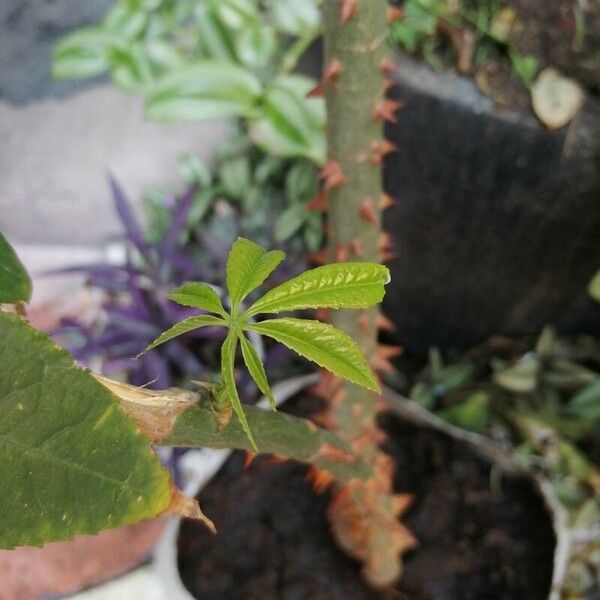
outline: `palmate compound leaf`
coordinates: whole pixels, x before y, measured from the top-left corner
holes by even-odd
[[[208,284],[196,282],[187,282],[172,291],[169,295],[169,299],[181,305],[193,307],[216,313],[223,316],[225,312],[218,293]]]
[[[372,371],[359,347],[348,335],[333,326],[312,320],[289,318],[278,318],[247,325],[247,329],[272,338],[284,344],[299,354],[325,368],[335,374],[365,388],[379,392],[380,388]]]
[[[236,330],[230,329],[221,349],[221,375],[227,392],[234,411],[253,448],[258,452],[258,449],[245,415],[237,390],[235,382],[234,365],[238,338]]]
[[[16,315],[0,313],[0,440],[0,548],[10,548],[20,545],[39,545],[46,542],[71,538],[74,534],[89,534],[156,516],[177,508],[185,512],[191,505],[182,508],[181,503],[187,501],[171,484],[169,475],[152,452],[147,438],[139,432],[122,410],[116,397],[86,371],[77,367],[68,353],[54,344],[45,334],[34,329]]]
[[[343,308],[356,309],[369,307],[381,302],[385,293],[384,287],[390,280],[389,270],[385,266],[372,263],[350,262],[325,265],[305,272],[271,290],[258,300],[246,311],[245,316],[253,316],[260,313],[273,313],[313,308]]]
[[[0,303],[9,303],[28,302],[31,296],[31,281],[27,272],[13,249],[0,232]]]
[[[153,349],[159,345],[185,333],[201,327],[212,326],[228,326],[224,319],[210,315],[202,315],[195,317],[191,317],[184,319],[164,332],[148,345],[143,352]]]
[[[267,251],[249,240],[239,237],[231,248],[227,262],[226,273],[227,285],[231,300],[232,309],[235,311],[246,295],[262,284],[273,271],[285,258],[285,254],[279,250]]]
[[[255,348],[242,332],[240,334],[240,344],[244,361],[249,372],[260,391],[268,400],[272,410],[276,410],[276,403],[269,385],[265,370],[261,360]]]

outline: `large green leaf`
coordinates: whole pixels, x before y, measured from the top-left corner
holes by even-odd
[[[307,78],[293,75],[280,77],[270,84],[263,97],[259,117],[252,120],[250,127],[250,135],[255,142],[271,153],[283,156],[303,156],[321,165],[325,159],[325,108],[322,98],[307,97],[310,90],[315,86],[315,82]]]
[[[247,325],[247,329],[269,336],[284,344],[299,354],[325,368],[333,373],[354,383],[375,391],[380,389],[375,377],[359,347],[349,336],[332,326],[318,321],[292,318],[280,318]]]
[[[243,358],[249,372],[262,394],[267,397],[271,407],[274,411],[276,408],[276,403],[269,385],[265,370],[261,360],[255,348],[242,332],[240,333],[240,341]]]
[[[0,303],[16,303],[29,300],[31,296],[31,281],[27,272],[13,249],[0,232]]]
[[[246,70],[230,63],[206,60],[186,67],[165,76],[149,89],[145,97],[146,117],[162,121],[195,120],[246,115],[252,108],[263,90],[259,80]]]
[[[390,280],[389,271],[385,266],[372,263],[351,262],[326,265],[307,271],[269,291],[249,308],[246,314],[250,316],[262,313],[272,313],[312,308],[365,308],[381,302],[385,293],[384,287]]]
[[[279,250],[267,251],[251,241],[244,238],[238,238],[231,248],[227,262],[226,273],[227,285],[231,300],[232,310],[235,310],[247,294],[262,284],[265,280],[281,262],[285,258],[285,254]]]
[[[193,330],[201,327],[212,326],[227,326],[227,322],[221,318],[210,315],[203,315],[195,317],[191,317],[184,319],[164,332],[153,341],[145,348],[144,352],[146,352],[176,337]]]
[[[165,511],[171,504],[170,476],[152,452],[147,441],[123,412],[116,398],[86,371],[77,367],[67,352],[57,347],[45,334],[35,330],[15,315],[0,313],[0,440],[0,547],[9,548],[19,545],[38,545],[49,541],[67,539],[78,533],[92,533],[155,516]]]
[[[84,28],[64,37],[56,46],[52,60],[52,74],[55,78],[66,79],[95,76],[100,74],[108,69],[107,49],[114,40],[111,34],[101,28]]]
[[[194,282],[187,282],[174,290],[169,294],[169,298],[173,301],[185,306],[193,307],[223,315],[225,314],[219,295],[212,287],[204,283]]]
[[[221,373],[226,390],[233,409],[254,450],[259,451],[251,431],[238,394],[235,381],[234,369],[235,357],[237,345],[237,335],[234,330],[230,330],[223,344],[221,351]]]

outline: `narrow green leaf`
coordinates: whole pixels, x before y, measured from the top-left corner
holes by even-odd
[[[239,237],[231,248],[227,262],[226,273],[227,285],[231,300],[232,310],[236,310],[240,303],[249,293],[262,284],[265,280],[281,262],[285,258],[285,254],[280,250],[267,251],[249,240]]]
[[[266,335],[284,344],[299,354],[325,368],[333,373],[354,383],[374,391],[380,391],[378,383],[365,357],[356,343],[348,335],[332,326],[318,321],[292,318],[280,318],[247,325],[247,329]]]
[[[267,5],[270,12],[275,23],[281,30],[293,35],[300,35],[304,34],[308,31],[317,29],[321,21],[319,8],[315,0],[303,0],[301,3],[296,0],[269,0]]]
[[[265,370],[261,360],[255,348],[242,332],[240,335],[240,342],[244,361],[250,374],[261,392],[268,400],[272,409],[276,411],[276,406],[274,397],[270,388]]]
[[[89,534],[156,516],[166,510],[172,501],[169,476],[149,447],[149,443],[124,413],[115,397],[85,370],[78,368],[67,352],[54,344],[47,335],[34,329],[15,315],[0,312],[0,362],[2,369],[0,380],[0,482],[0,548],[10,548],[20,545],[40,545],[46,542],[68,539],[77,534]]]
[[[322,98],[307,97],[310,90],[315,86],[315,81],[295,75],[278,78],[272,82],[263,95],[259,116],[250,122],[250,135],[257,144],[273,154],[284,156],[302,156],[308,158],[318,164],[323,164],[325,159],[325,106]]]
[[[198,36],[198,40],[201,45],[203,50],[214,60],[233,62],[236,60],[232,33],[219,18],[216,10],[212,7],[198,4],[197,9],[198,16],[197,20]]]
[[[262,313],[272,313],[312,308],[363,308],[378,304],[382,300],[385,293],[384,287],[390,280],[389,270],[385,266],[372,263],[352,262],[326,265],[307,271],[271,290],[251,306],[246,315],[250,316]]]
[[[164,332],[146,347],[142,353],[146,352],[154,348],[163,343],[183,334],[198,328],[208,326],[221,326],[228,327],[227,322],[221,318],[209,315],[202,315],[195,317],[190,317],[183,320]]]
[[[569,413],[588,419],[600,419],[600,376],[586,386],[571,398],[566,407]]]
[[[100,28],[83,28],[62,38],[55,48],[52,59],[52,76],[58,79],[70,79],[95,76],[100,74],[108,69],[107,49],[114,40],[114,36]]]
[[[287,240],[293,236],[303,225],[308,217],[306,208],[301,204],[292,204],[280,213],[276,221],[274,234],[277,241],[282,242]]]
[[[31,281],[27,272],[14,250],[0,232],[0,303],[11,303],[26,302],[30,300],[32,288]]]
[[[464,400],[458,404],[447,408],[439,412],[439,416],[447,422],[467,430],[482,433],[488,425],[490,419],[489,398],[485,392],[481,391],[476,391],[471,394]]]
[[[218,294],[210,285],[199,282],[186,282],[174,290],[169,295],[169,299],[181,305],[193,307],[219,314],[223,316],[226,314]]]
[[[237,390],[235,382],[234,369],[235,356],[237,344],[237,335],[234,330],[230,330],[223,344],[221,352],[221,367],[223,382],[225,386],[234,411],[254,450],[258,451],[254,438],[248,424]]]
[[[254,105],[262,91],[262,85],[256,77],[246,70],[232,64],[206,60],[188,66],[165,76],[148,89],[145,99],[146,116],[151,119],[167,121],[206,119],[246,115]]]

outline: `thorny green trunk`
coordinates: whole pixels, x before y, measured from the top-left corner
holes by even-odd
[[[363,260],[379,262],[381,227],[381,208],[384,203],[381,180],[381,161],[392,146],[383,139],[382,118],[394,119],[395,104],[384,102],[384,46],[387,30],[387,0],[324,0],[325,68],[322,85],[326,97],[328,158],[323,173],[329,220],[329,258],[333,261],[350,261]],[[343,549],[362,562],[364,577],[375,587],[390,586],[400,577],[402,570],[401,554],[416,544],[414,537],[398,520],[410,503],[412,498],[395,494],[392,485],[393,463],[379,448],[382,434],[378,431],[375,420],[379,398],[351,384],[335,381],[322,389],[329,400],[329,425],[367,462],[373,465],[373,475],[366,481],[351,481],[337,486],[328,513],[335,538]],[[332,323],[355,339],[373,367],[377,359],[377,309],[360,312],[339,311],[332,315]]]
[[[357,4],[356,13],[345,23],[341,22],[340,5],[337,0],[326,0],[324,4],[325,30],[325,65],[335,65],[338,60],[341,70],[326,85],[328,159],[338,164],[344,181],[328,191],[329,237],[329,260],[361,260],[379,262],[378,242],[380,231],[381,168],[375,153],[382,141],[382,123],[374,117],[375,106],[383,94],[383,78],[380,70],[386,29],[386,0],[363,0]],[[375,411],[375,397],[354,385],[344,385],[347,396],[344,402],[335,408],[335,418],[344,437],[357,438],[373,420]],[[346,332],[358,343],[369,360],[374,356],[377,343],[377,308],[361,311],[336,311],[332,316],[332,323]]]

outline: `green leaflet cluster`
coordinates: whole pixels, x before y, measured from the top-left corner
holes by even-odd
[[[214,326],[226,327],[229,331],[221,351],[222,382],[232,407],[252,445],[257,448],[247,422],[235,384],[234,361],[239,343],[246,367],[260,390],[269,400],[274,410],[275,405],[262,362],[256,350],[247,337],[249,331],[270,337],[284,344],[302,356],[348,381],[374,391],[379,391],[378,383],[360,348],[349,336],[332,326],[315,320],[288,317],[271,319],[255,322],[254,317],[260,314],[285,312],[303,309],[330,308],[358,309],[370,307],[381,302],[390,278],[388,269],[382,265],[359,262],[330,264],[307,271],[271,290],[243,311],[242,303],[249,294],[261,285],[285,258],[284,253],[277,250],[267,251],[247,239],[239,238],[232,247],[228,259],[226,277],[231,306],[230,313],[225,310],[216,291],[207,284],[195,282],[185,283],[170,294],[170,299],[185,306],[195,307],[214,314],[187,318],[166,331],[150,344],[146,351],[175,337],[199,327]]]

